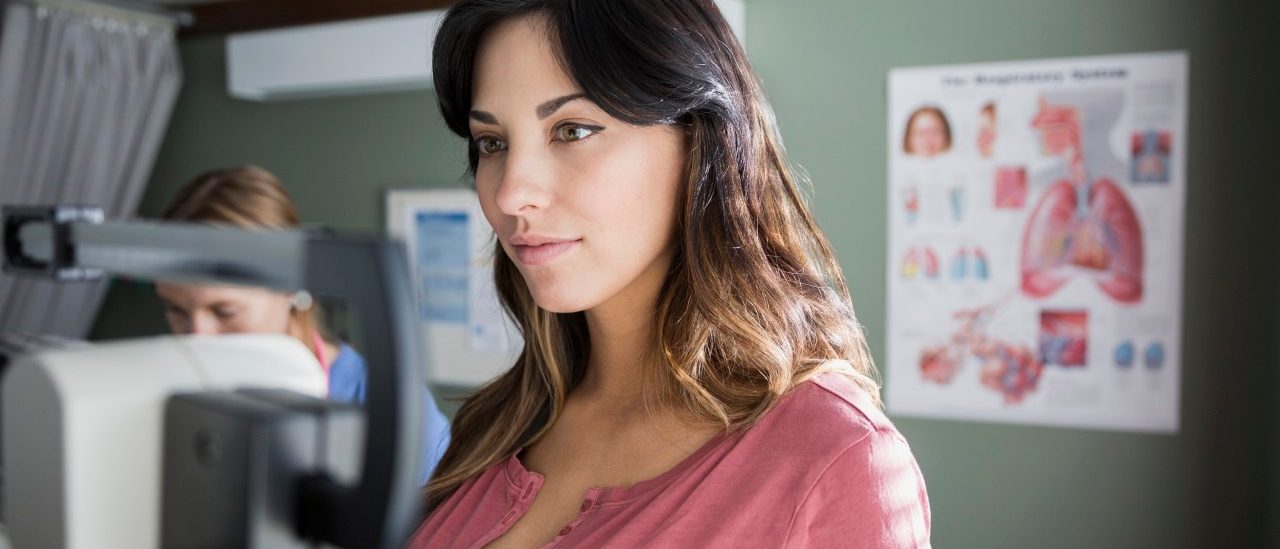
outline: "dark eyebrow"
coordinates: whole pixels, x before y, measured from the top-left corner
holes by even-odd
[[[494,125],[498,124],[496,117],[492,114],[484,111],[473,110],[469,113],[471,119],[484,123]]]
[[[536,112],[539,120],[545,119],[564,105],[572,101],[586,97],[585,93],[577,93],[564,96],[545,102],[537,107]]]
[[[572,101],[586,97],[585,93],[576,93],[556,98],[543,103],[537,107],[535,112],[540,120],[545,119],[564,105]],[[479,110],[472,110],[469,114],[470,118],[482,123],[494,125],[498,124],[497,118],[491,113]]]

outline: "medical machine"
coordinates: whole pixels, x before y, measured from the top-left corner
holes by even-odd
[[[245,285],[343,299],[359,320],[368,368],[366,403],[361,407],[322,400],[325,378],[303,345],[285,336],[164,337],[40,350],[12,357],[0,378],[0,469],[4,477],[1,532],[15,548],[308,547],[390,548],[402,546],[420,518],[418,472],[421,349],[413,335],[413,301],[402,247],[388,240],[291,231],[256,231],[181,224],[105,221],[97,208],[57,207],[3,207],[3,266],[7,273],[70,283],[111,274],[139,279]]]

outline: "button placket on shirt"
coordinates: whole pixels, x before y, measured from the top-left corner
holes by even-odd
[[[505,515],[501,521],[502,524],[505,525],[509,524],[515,517],[518,513],[518,509],[513,509]]]
[[[531,497],[533,491],[537,485],[535,482],[527,482],[517,501],[522,503],[527,502]],[[501,522],[503,525],[507,525],[515,519],[520,513],[520,505],[506,513]]]
[[[527,511],[527,507],[525,503],[532,498],[532,494],[539,484],[536,480],[531,480],[526,483],[524,488],[518,497],[519,504],[505,514],[490,534],[481,539],[476,547],[481,547],[495,539],[508,529],[517,517],[521,516],[523,512]]]
[[[566,536],[574,530],[585,518],[585,514],[594,506],[599,495],[599,489],[591,489],[586,497],[580,507],[580,512],[577,518],[572,522],[561,529],[551,546],[558,544]]]
[[[532,497],[534,491],[538,485],[535,481],[529,481],[525,486],[518,499],[522,504],[527,503]],[[502,520],[502,524],[507,525],[514,520],[517,516],[521,514],[521,506],[517,506],[517,508],[513,509],[506,514]]]

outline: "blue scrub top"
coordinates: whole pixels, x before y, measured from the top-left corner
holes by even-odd
[[[346,344],[341,344],[339,353],[330,367],[329,378],[328,399],[337,401],[352,403],[363,403],[366,395],[366,364],[362,356]],[[439,409],[427,387],[423,384],[423,404],[422,408],[423,442],[419,484],[425,484],[447,447],[450,439],[449,421]]]

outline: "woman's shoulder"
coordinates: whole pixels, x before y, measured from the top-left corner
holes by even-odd
[[[331,364],[328,375],[329,385],[329,397],[336,400],[347,402],[363,402],[365,395],[366,364],[363,357],[354,349],[345,343],[339,343],[339,352]]]
[[[774,410],[761,419],[762,425],[772,429],[819,435],[834,446],[843,448],[876,434],[896,433],[895,428],[866,390],[846,374],[835,371],[821,374],[801,383],[777,404]]]
[[[777,429],[795,429],[813,439],[814,457],[806,463],[818,472],[806,478],[804,494],[790,521],[788,545],[832,547],[844,545],[850,539],[879,540],[882,547],[929,547],[931,514],[923,476],[907,442],[862,386],[842,373],[825,373],[797,387],[789,404],[779,404]],[[831,510],[850,508],[880,510],[852,515]]]
[[[780,502],[787,495],[792,503],[788,545],[834,547],[846,543],[850,539],[886,539],[885,547],[927,547],[930,513],[923,478],[908,443],[861,385],[841,372],[823,373],[797,386],[746,434],[765,459],[757,461],[755,476],[765,479],[761,484]],[[837,510],[854,508],[870,510],[902,510],[893,516],[871,511],[854,515]]]
[[[344,342],[337,342],[338,352],[333,361],[331,368],[348,369],[363,374],[366,367],[364,357],[357,351],[348,344]]]
[[[732,446],[734,455],[749,456],[740,466],[771,477],[783,478],[785,482],[802,484],[812,481],[814,476],[834,464],[843,463],[849,454],[871,451],[888,446],[905,446],[905,441],[863,387],[842,372],[822,373],[798,385],[753,425],[742,433]]]

